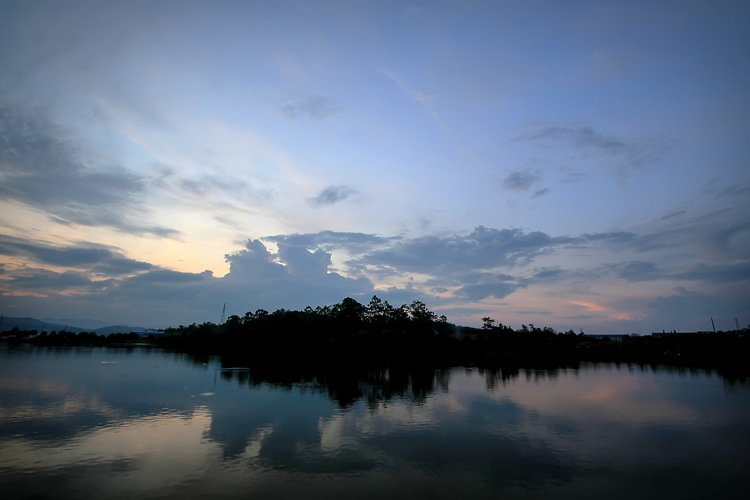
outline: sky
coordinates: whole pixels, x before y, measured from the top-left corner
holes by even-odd
[[[428,2],[350,1],[0,1],[0,315],[31,317],[87,326],[122,324],[154,328],[220,321],[222,315],[332,305],[349,296],[366,304],[374,294],[396,306],[418,300],[457,325],[480,326],[485,315],[517,329],[524,324],[595,333],[640,333],[708,330],[750,325],[750,5],[741,1],[432,1]]]

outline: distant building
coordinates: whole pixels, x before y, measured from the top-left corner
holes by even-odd
[[[624,334],[584,334],[585,338],[596,340],[608,340],[616,342],[624,341],[623,340],[630,335]]]
[[[669,332],[661,331],[663,332],[655,332],[651,333],[651,336],[657,338],[673,337],[677,336],[696,335],[705,335],[713,333],[708,331],[686,332],[679,332],[675,331]]]

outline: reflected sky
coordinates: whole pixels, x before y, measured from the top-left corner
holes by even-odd
[[[340,494],[362,498],[420,498],[491,497],[562,498],[607,493],[608,497],[629,498],[659,493],[664,498],[681,498],[720,493],[723,498],[737,498],[750,484],[743,472],[750,453],[750,388],[745,383],[727,385],[717,373],[594,364],[554,370],[385,370],[360,373],[359,378],[332,373],[280,377],[275,371],[223,369],[219,358],[198,359],[158,350],[87,349],[0,350],[0,487],[14,499],[37,495],[68,499],[84,496],[184,498],[304,495],[308,499]]]

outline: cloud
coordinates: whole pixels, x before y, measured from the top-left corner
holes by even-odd
[[[715,264],[711,265],[703,263],[697,264],[686,271],[681,273],[677,273],[671,276],[679,280],[700,281],[718,283],[745,282],[750,283],[750,262],[745,262],[730,264]]]
[[[123,275],[147,270],[153,268],[151,264],[127,258],[121,253],[99,246],[54,246],[47,244],[0,234],[0,255],[26,258],[37,264],[61,267],[70,267],[89,270],[105,274]]]
[[[45,212],[51,220],[63,224],[79,224],[87,226],[107,226],[126,233],[151,234],[164,237],[176,234],[172,229],[135,223],[125,214],[142,212],[138,205],[145,190],[145,180],[115,163],[102,159],[79,147],[57,127],[38,114],[27,113],[0,103],[0,195],[7,199],[17,201]]]
[[[692,266],[685,271],[673,273],[667,273],[654,263],[642,261],[631,261],[622,263],[604,266],[605,272],[615,272],[618,277],[633,283],[642,281],[669,280],[692,281],[720,284],[739,282],[750,282],[750,262],[743,262],[731,264],[711,264],[699,263]]]
[[[113,280],[92,280],[88,273],[73,271],[58,272],[45,269],[33,268],[24,268],[12,274],[8,281],[0,289],[4,293],[27,293],[35,295],[52,296],[58,293],[63,293],[67,295],[84,293],[93,294],[101,292],[107,285],[111,284]]]
[[[608,268],[616,272],[617,276],[630,282],[635,282],[655,280],[663,278],[664,274],[655,263],[640,261],[632,261],[624,263],[607,266]]]
[[[271,236],[262,238],[262,240],[278,243],[286,243],[292,245],[308,248],[323,249],[329,251],[339,248],[343,248],[355,253],[363,253],[379,247],[385,246],[402,239],[401,237],[383,237],[371,234],[348,232],[322,231],[317,233],[293,234]]]
[[[185,324],[210,320],[217,321],[219,308],[226,302],[229,314],[241,314],[254,309],[303,308],[308,305],[333,304],[348,296],[364,300],[373,294],[374,286],[366,277],[347,278],[330,270],[331,254],[321,250],[310,252],[306,248],[281,239],[278,243],[278,253],[272,253],[258,240],[249,240],[243,250],[226,255],[231,271],[223,277],[214,277],[211,271],[197,273],[181,272],[154,266],[139,267],[135,262],[124,259],[113,252],[82,252],[75,248],[57,253],[26,248],[15,245],[15,250],[40,255],[39,264],[52,260],[58,263],[77,264],[72,270],[60,271],[28,266],[8,270],[0,284],[0,310],[13,310],[21,308],[46,310],[46,315],[92,317],[94,310],[99,318],[117,322],[135,322],[157,326]],[[105,265],[116,271],[130,268],[133,273],[112,274],[103,279],[98,273]]]
[[[570,273],[558,268],[544,268],[538,269],[529,277],[523,278],[522,282],[525,286],[532,285],[545,284],[557,282],[568,277]]]
[[[750,186],[745,182],[739,182],[735,179],[728,183],[718,175],[714,175],[705,185],[702,190],[703,193],[716,199],[740,197],[741,198],[747,199],[748,194],[750,194]]]
[[[545,127],[538,127],[527,133],[519,135],[509,142],[514,143],[528,142],[542,145],[551,146],[556,143],[565,143],[582,152],[596,152],[621,159],[628,166],[641,169],[650,164],[657,162],[677,145],[676,141],[669,139],[657,138],[629,140],[610,135],[606,135],[590,127],[574,127],[549,126]],[[576,181],[579,177],[572,177],[568,181]]]
[[[361,262],[373,266],[387,266],[406,272],[424,273],[429,275],[452,276],[472,270],[486,270],[501,267],[509,268],[519,264],[529,263],[536,256],[548,252],[554,247],[583,240],[566,237],[552,237],[542,232],[525,232],[519,229],[494,229],[478,226],[468,235],[437,236],[433,235],[402,241],[390,247],[372,252],[361,257]]]
[[[450,132],[450,127],[442,118],[438,112],[434,110],[434,106],[437,99],[437,95],[415,90],[411,87],[401,75],[393,69],[385,67],[381,67],[376,71],[398,85],[401,90],[410,98],[418,103],[429,111],[432,118],[443,127],[446,132]]]
[[[437,96],[433,94],[429,94],[412,89],[401,76],[399,73],[390,68],[384,67],[378,69],[377,72],[385,76],[390,80],[397,84],[405,94],[416,101],[423,106],[431,109],[433,106]]]
[[[319,95],[314,95],[304,99],[291,102],[282,106],[281,109],[282,117],[288,121],[292,121],[302,117],[306,117],[312,119],[317,119],[324,118],[336,112],[339,108],[333,104],[330,98]]]
[[[457,293],[460,296],[472,301],[486,299],[484,298],[492,297],[496,299],[501,299],[513,293],[521,285],[502,281],[498,281],[491,283],[484,283],[468,285],[461,287]]]
[[[568,297],[565,302],[576,300],[606,304],[589,315],[581,326],[596,323],[602,331],[645,331],[665,323],[655,312],[663,303],[671,315],[669,329],[681,328],[677,303],[690,303],[695,292],[683,288],[674,293],[663,292],[658,300],[639,295],[639,283],[649,281],[649,289],[658,290],[656,282],[693,281],[712,285],[712,305],[700,308],[727,312],[728,306],[717,306],[721,300],[729,300],[740,316],[746,309],[743,287],[750,278],[748,261],[701,263],[670,255],[669,267],[676,270],[666,273],[663,260],[627,260],[613,264],[576,267],[582,254],[595,257],[599,251],[637,252],[641,238],[649,236],[626,232],[594,233],[577,236],[552,236],[543,232],[477,227],[469,234],[447,234],[416,237],[383,237],[371,234],[324,231],[316,233],[279,235],[247,240],[243,248],[224,256],[231,269],[224,277],[215,277],[211,271],[193,273],[176,271],[129,259],[115,249],[82,243],[63,246],[5,236],[0,239],[0,255],[26,259],[26,264],[5,265],[0,282],[0,308],[5,311],[40,309],[48,316],[91,317],[93,309],[104,319],[127,324],[137,310],[138,323],[159,326],[218,320],[224,302],[230,315],[257,309],[298,308],[336,303],[348,296],[365,303],[374,293],[395,305],[421,300],[442,315],[451,310],[467,316],[482,300],[493,299],[482,314],[497,316],[498,301],[525,289],[541,297]],[[613,274],[626,281],[616,286],[628,288],[628,298],[611,297],[604,301],[591,295],[591,283]],[[647,316],[642,320],[614,320],[620,311],[638,311]],[[550,312],[558,315],[557,322],[577,319],[561,313],[550,304]],[[333,256],[342,251],[349,260],[333,264]],[[530,310],[508,298],[513,309]],[[536,261],[544,262],[538,267],[528,266]],[[571,324],[551,325],[568,329]],[[689,315],[697,322],[701,314]]]
[[[324,189],[315,197],[309,200],[311,204],[316,207],[329,206],[345,200],[358,193],[357,191],[350,187],[346,186],[329,186]]]
[[[678,286],[673,294],[660,296],[650,301],[646,306],[648,313],[646,320],[650,325],[658,325],[655,331],[688,330],[711,330],[711,317],[715,319],[717,330],[731,330],[735,329],[734,318],[747,313],[746,297],[738,290],[734,293],[720,295],[693,291]]]
[[[506,189],[516,191],[528,191],[531,186],[540,178],[535,174],[529,171],[516,171],[510,173],[503,181],[503,185]]]

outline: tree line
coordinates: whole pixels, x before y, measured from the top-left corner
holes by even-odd
[[[121,345],[146,341],[151,344],[201,354],[219,354],[239,362],[290,364],[368,364],[451,365],[573,362],[587,360],[682,363],[687,364],[729,364],[747,367],[750,350],[749,329],[711,334],[670,335],[658,338],[650,336],[626,336],[618,342],[590,337],[573,331],[559,332],[549,327],[540,328],[531,323],[516,329],[485,316],[481,329],[450,324],[445,316],[438,316],[419,300],[396,307],[374,295],[366,305],[348,297],[331,306],[306,307],[302,310],[279,309],[273,312],[262,309],[247,312],[243,316],[231,315],[222,325],[209,322],[169,328],[159,335],[113,334],[106,337],[91,333],[55,332],[29,336],[20,331],[5,337],[43,345]]]

